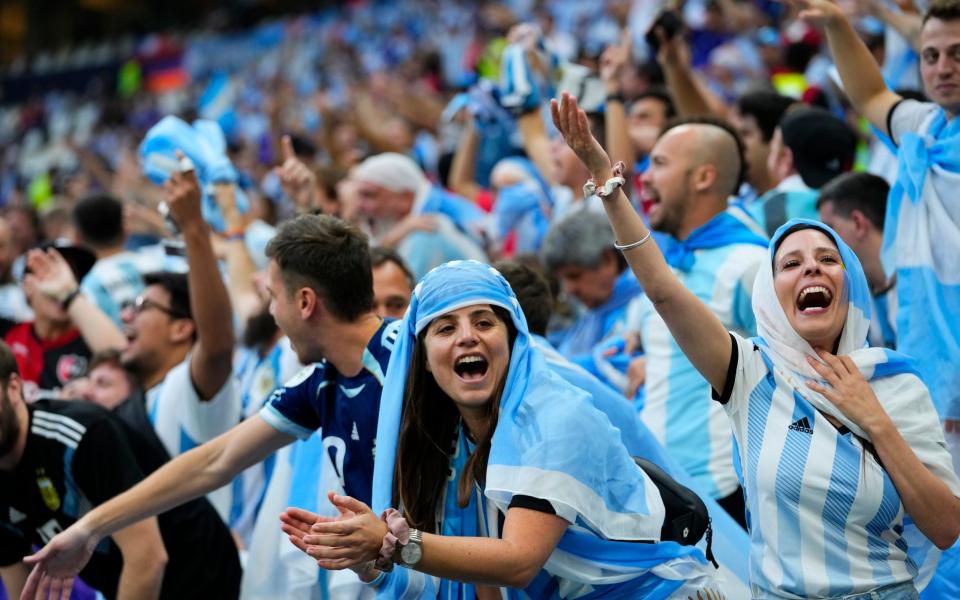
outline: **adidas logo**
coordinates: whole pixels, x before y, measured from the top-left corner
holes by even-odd
[[[351,435],[351,439],[354,441],[359,441],[360,439],[356,423],[355,421],[353,424]]]
[[[811,427],[807,417],[802,417],[802,418],[793,423],[789,425],[788,429],[804,433],[810,434],[814,433]]]

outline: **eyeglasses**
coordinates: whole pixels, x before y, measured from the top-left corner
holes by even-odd
[[[122,310],[131,309],[136,316],[147,310],[155,309],[166,314],[172,318],[178,319],[183,318],[190,318],[182,313],[172,309],[140,295],[133,300],[123,303]]]

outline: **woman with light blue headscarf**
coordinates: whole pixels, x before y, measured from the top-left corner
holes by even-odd
[[[334,496],[330,499],[344,513],[339,519],[323,520],[306,531],[284,528],[324,568],[354,567],[386,598],[475,598],[474,584],[512,588],[514,597],[551,598],[674,598],[721,597],[703,554],[695,547],[660,541],[666,508],[657,487],[629,455],[616,428],[592,404],[587,393],[566,382],[552,370],[532,340],[518,302],[505,279],[490,266],[474,261],[454,261],[432,270],[417,287],[401,328],[386,377],[378,427],[373,506],[383,517],[356,500]],[[395,562],[410,569],[392,569]]]
[[[753,598],[864,598],[894,600],[916,599],[937,560],[937,550],[951,547],[960,532],[960,488],[929,393],[910,358],[888,350],[865,346],[870,322],[870,293],[859,261],[833,230],[816,221],[793,219],[775,232],[769,246],[769,267],[758,272],[752,298],[759,336],[748,340],[726,331],[715,315],[676,279],[637,213],[612,179],[610,159],[589,132],[585,114],[567,94],[551,104],[555,124],[598,182],[606,182],[605,208],[620,248],[647,294],[687,357],[712,385],[732,424],[749,512],[751,589]],[[715,176],[703,170],[691,177],[702,178]],[[658,161],[658,147],[651,154]]]

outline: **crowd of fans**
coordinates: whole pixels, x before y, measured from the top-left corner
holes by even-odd
[[[20,61],[7,77],[40,85],[0,113],[0,596],[324,598],[960,598],[960,325],[960,203],[953,199],[960,180],[960,3],[956,0],[643,0],[456,2],[401,0],[350,3],[228,34],[210,31],[163,33],[85,57]],[[78,89],[72,71],[96,73]]]

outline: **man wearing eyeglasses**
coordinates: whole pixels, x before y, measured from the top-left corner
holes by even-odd
[[[146,286],[142,294],[123,308],[120,315],[128,343],[121,355],[122,364],[135,374],[143,386],[147,416],[170,456],[175,457],[218,436],[241,420],[241,404],[239,390],[231,374],[234,337],[231,306],[210,241],[209,228],[203,219],[191,176],[175,173],[165,187],[170,214],[183,236],[189,269],[186,274],[166,272],[147,273],[144,278]],[[207,495],[221,515],[228,516],[231,502],[229,485]]]

